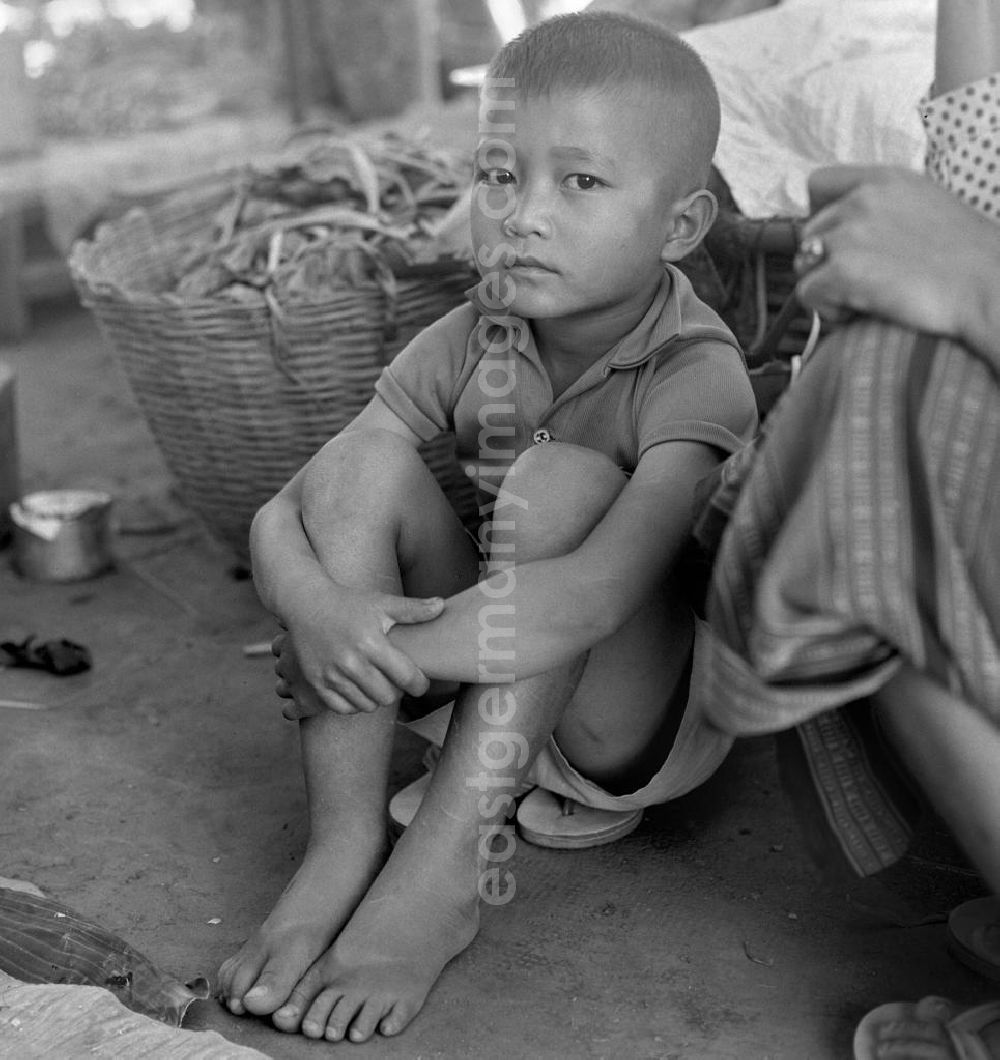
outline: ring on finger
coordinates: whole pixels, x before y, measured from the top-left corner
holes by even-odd
[[[826,245],[820,236],[813,236],[802,239],[794,259],[794,268],[799,272],[807,272],[814,268],[824,261],[827,255]]]

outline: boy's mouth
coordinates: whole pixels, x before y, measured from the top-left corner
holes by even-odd
[[[509,267],[512,270],[537,271],[554,272],[555,270],[546,264],[531,256],[522,256],[516,258]]]

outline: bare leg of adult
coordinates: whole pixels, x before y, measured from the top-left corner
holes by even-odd
[[[513,827],[505,822],[514,804],[509,792],[520,781],[535,755],[557,726],[591,755],[594,768],[618,774],[634,766],[646,752],[646,740],[659,726],[670,687],[656,685],[654,701],[640,705],[644,717],[633,725],[630,711],[641,709],[621,694],[602,703],[602,716],[613,710],[618,724],[586,715],[588,708],[596,712],[594,697],[585,697],[574,735],[575,700],[567,706],[588,665],[579,660],[533,678],[468,686],[459,696],[440,760],[421,807],[345,928],[294,989],[288,1003],[275,1016],[288,1026],[299,1020],[306,1036],[365,1041],[374,1033],[397,1034],[414,1018],[447,962],[470,944],[478,931],[480,899],[502,905],[514,897],[515,883],[505,863],[513,852]],[[496,532],[493,558],[520,563],[568,552],[583,540],[620,492],[625,478],[609,461],[587,450],[553,446],[529,451],[520,459],[505,486],[527,502],[526,511],[518,508],[513,531]],[[608,741],[604,759],[596,752],[602,737]],[[494,659],[493,677],[504,667]]]
[[[885,732],[929,800],[994,891],[1000,893],[1000,728],[982,711],[954,695],[907,664],[874,698]],[[946,1027],[961,1011],[944,998],[925,998],[916,1004],[888,1005],[871,1013],[859,1028],[855,1055],[861,1058],[926,1057],[930,1060],[950,1060],[959,1056]],[[1000,1060],[1000,1010],[976,1031],[988,1057]]]
[[[268,917],[237,954],[225,962],[219,972],[220,992],[234,1013],[272,1014],[284,1004],[297,981],[342,928],[378,873],[388,853],[386,833],[386,795],[396,709],[384,707],[371,713],[344,715],[326,712],[299,722],[309,817],[309,837],[303,861]],[[476,581],[478,556],[419,455],[402,440],[381,431],[340,435],[312,466],[303,503],[303,522],[321,564],[340,584],[419,596],[449,595]],[[298,1020],[292,1027],[275,1018],[281,1029],[298,1030]]]
[[[885,732],[930,801],[994,891],[1000,895],[1000,759],[1000,727],[984,713],[909,666],[905,666],[878,694],[875,701]]]

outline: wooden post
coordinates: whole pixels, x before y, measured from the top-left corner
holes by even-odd
[[[417,31],[418,77],[420,101],[425,104],[439,104],[443,99],[441,80],[442,72],[441,31],[439,0],[414,0]]]
[[[8,339],[21,339],[29,328],[29,318],[23,282],[24,256],[24,236],[22,210],[16,202],[5,204],[0,200],[0,337]]]
[[[301,125],[305,121],[308,105],[307,93],[304,80],[307,66],[307,56],[303,48],[304,40],[304,14],[300,0],[272,0],[277,6],[281,21],[286,88],[289,99],[290,115],[293,125]]]
[[[37,154],[41,148],[37,119],[37,111],[34,89],[26,74],[23,55],[24,42],[20,34],[7,30],[0,32],[0,99],[4,100],[0,111],[0,157],[7,157]]]
[[[5,540],[10,531],[9,507],[19,496],[20,491],[16,424],[15,393],[15,376],[12,368],[0,361],[0,544]]]

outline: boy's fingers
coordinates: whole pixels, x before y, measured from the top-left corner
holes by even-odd
[[[317,702],[308,703],[296,698],[292,698],[282,705],[282,716],[288,720],[301,720],[322,713],[327,709],[324,704]]]
[[[331,692],[326,692],[322,694],[317,693],[315,699],[315,707],[297,701],[293,701],[294,706],[285,708],[288,712],[283,711],[284,716],[292,720],[299,720],[326,712],[330,712],[340,715],[351,715],[359,713],[358,707],[341,695]]]
[[[351,711],[371,712],[377,710],[381,704],[380,698],[386,695],[386,689],[391,693],[391,688],[379,672],[364,659],[341,660],[337,670],[329,670],[324,674],[322,686],[316,690],[322,701],[331,709],[342,712],[345,703],[349,705]]]
[[[430,681],[406,654],[394,648],[390,648],[382,654],[377,662],[388,680],[398,692],[404,692],[416,698],[423,696],[428,690]]]
[[[359,709],[375,710],[379,707],[393,704],[399,697],[400,692],[386,677],[376,655],[378,645],[369,645],[363,654],[351,655],[342,659],[336,681],[331,683],[334,688],[357,705]],[[345,682],[348,687],[341,687]]]
[[[429,621],[437,617],[444,608],[444,600],[439,597],[425,598],[387,597],[383,603],[383,610],[392,623],[413,624]],[[388,633],[391,624],[383,630]]]

